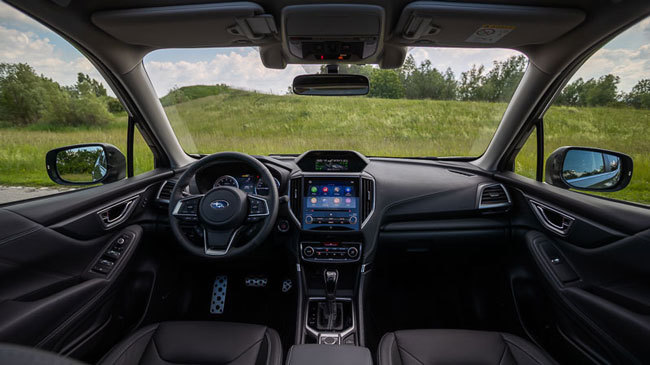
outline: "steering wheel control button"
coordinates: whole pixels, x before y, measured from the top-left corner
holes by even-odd
[[[306,257],[312,257],[314,254],[314,248],[310,246],[308,246],[303,249],[303,255]]]

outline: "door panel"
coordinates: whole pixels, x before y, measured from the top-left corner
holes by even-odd
[[[619,363],[650,363],[650,348],[646,345],[650,339],[650,235],[650,209],[625,204],[567,191],[536,182],[528,182],[508,174],[504,174],[498,178],[511,187],[517,205],[513,214],[513,226],[525,245],[545,286],[553,301],[560,333],[581,350],[594,362]],[[549,227],[535,210],[536,206],[530,204],[531,199],[574,220],[569,230],[563,232]],[[562,222],[556,218],[556,223]]]
[[[89,339],[99,336],[111,319],[111,303],[144,233],[142,226],[153,219],[150,209],[161,182],[173,173],[167,170],[152,172],[107,185],[6,205],[0,207],[0,317],[0,342],[17,343],[55,351],[84,353],[79,347],[85,343],[92,343]],[[133,197],[132,203],[121,221],[107,226],[100,212]]]

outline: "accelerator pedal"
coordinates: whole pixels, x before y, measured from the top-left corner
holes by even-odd
[[[228,279],[227,275],[218,275],[215,279],[213,287],[212,297],[210,309],[210,313],[215,314],[223,314],[225,306],[226,295]]]

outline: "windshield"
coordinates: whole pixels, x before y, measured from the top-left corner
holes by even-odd
[[[265,69],[256,48],[224,48],[214,49],[154,51],[145,58],[145,66],[177,137],[186,152],[206,154],[230,150],[253,154],[299,154],[311,149],[339,149],[354,150],[369,156],[418,157],[479,156],[486,149],[523,74],[528,62],[524,56],[512,50],[478,49],[415,48],[410,50],[402,68],[383,70],[371,65],[340,65],[339,73],[365,74],[371,83],[368,96],[301,96],[290,93],[293,77],[304,74],[325,73],[327,67],[319,65],[288,65],[285,70]]]

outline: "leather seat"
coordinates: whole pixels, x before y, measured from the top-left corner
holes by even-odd
[[[541,349],[521,338],[510,334],[495,332],[487,332],[463,330],[405,330],[384,334],[379,346],[378,359],[379,365],[401,365],[466,364],[536,364],[556,364],[554,360]]]
[[[98,364],[105,365],[123,365],[140,364],[144,365],[163,364],[197,364],[280,365],[282,361],[282,349],[279,336],[276,331],[267,327],[258,325],[221,322],[163,322],[142,328],[114,347]]]

